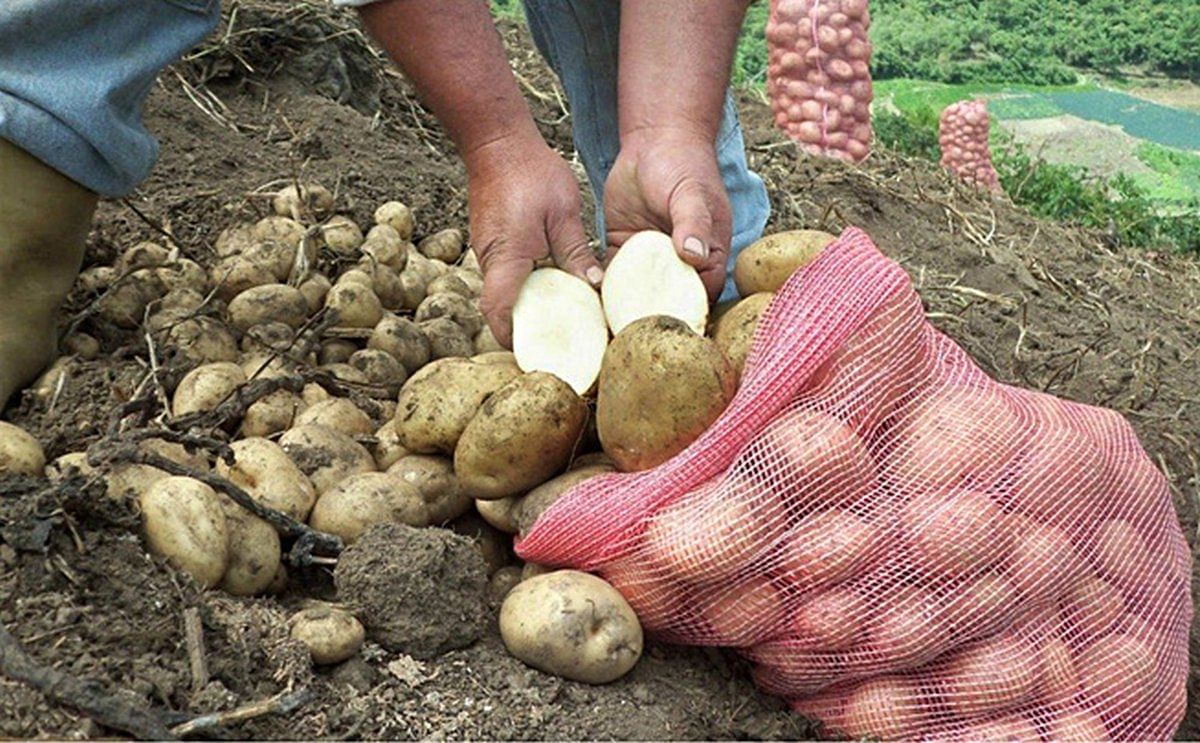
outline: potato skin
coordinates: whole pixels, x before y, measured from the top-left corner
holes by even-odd
[[[240,366],[231,362],[217,362],[197,367],[183,377],[175,391],[172,400],[172,415],[179,417],[190,413],[211,411],[229,395],[246,382],[246,375]]]
[[[246,289],[235,296],[229,303],[228,310],[231,326],[243,332],[256,325],[274,321],[283,323],[294,329],[302,326],[306,322],[308,311],[308,303],[300,290],[290,286],[279,284],[266,284]]]
[[[416,324],[410,320],[389,313],[385,315],[375,327],[367,343],[367,349],[384,351],[401,363],[410,377],[430,361],[431,349],[429,339]]]
[[[401,444],[412,452],[453,454],[459,438],[486,398],[521,373],[516,367],[505,364],[481,364],[460,357],[434,361],[411,376],[399,393],[396,420],[397,434]]]
[[[222,497],[222,507],[225,515],[228,541],[228,565],[220,584],[223,590],[235,596],[247,596],[261,594],[271,585],[281,565],[281,547],[278,534],[270,524],[244,510],[230,499]]]
[[[323,494],[350,475],[375,471],[375,463],[369,452],[351,437],[334,429],[319,425],[306,425],[293,427],[280,438],[279,444],[287,455],[303,474],[307,476],[318,495]]]
[[[652,316],[635,321],[619,333],[606,350],[598,385],[597,428],[602,447],[622,471],[644,470],[661,464],[680,452],[703,433],[721,414],[736,392],[736,374],[713,342],[696,334],[681,320],[663,316]]]
[[[454,454],[455,473],[468,493],[476,499],[498,499],[518,494],[542,483],[566,467],[582,433],[588,413],[587,405],[565,382],[548,373],[536,372],[515,378],[488,398],[464,430]]]
[[[827,246],[836,240],[835,235],[815,230],[796,230],[782,232],[763,237],[743,250],[737,257],[734,270],[734,280],[740,295],[746,297],[762,292],[777,292],[795,271],[816,259]]]
[[[344,478],[321,495],[312,511],[310,523],[315,529],[340,536],[347,544],[352,543],[375,525],[386,523],[401,523],[417,527],[429,525],[429,513],[421,494],[416,486],[403,482],[397,477],[386,473],[366,472]]]
[[[312,484],[279,444],[264,438],[248,438],[234,442],[230,446],[235,456],[233,464],[218,459],[217,473],[247,491],[257,500],[270,507],[283,512],[299,520],[306,519],[316,499],[316,493]]]
[[[210,588],[219,584],[228,566],[228,535],[226,521],[219,498],[210,487],[192,478],[180,477],[167,477],[155,483],[140,497],[141,513],[147,542],[151,552],[167,559],[169,563],[189,574],[202,586]]]
[[[22,429],[12,424],[0,421],[0,474],[14,474],[38,477],[42,475],[45,467],[45,455],[39,442],[31,435]]]
[[[520,536],[524,537],[530,530],[538,518],[563,495],[575,486],[598,475],[614,472],[616,467],[606,464],[599,464],[573,469],[546,482],[532,490],[520,500],[518,505],[515,509],[517,529]]]
[[[716,322],[713,333],[713,339],[740,378],[760,318],[774,297],[773,293],[764,292],[752,295],[740,301]]]
[[[365,628],[351,613],[334,607],[314,607],[300,611],[289,620],[291,637],[305,645],[309,650],[314,664],[323,665],[339,663],[348,659],[358,652],[365,638]]]
[[[643,646],[643,633],[634,611],[616,589],[596,576],[572,570],[560,570],[523,580],[508,593],[501,607],[499,623],[502,638],[510,653],[527,664],[544,671],[569,679],[594,684],[608,683],[626,674],[640,658]]]
[[[462,515],[470,509],[473,499],[464,492],[455,474],[452,461],[445,457],[415,454],[402,457],[388,468],[387,474],[417,489],[427,510],[427,523],[434,525],[443,524]]]

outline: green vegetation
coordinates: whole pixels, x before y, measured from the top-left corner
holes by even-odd
[[[1186,203],[1195,200],[1196,194],[1200,193],[1200,155],[1147,142],[1138,146],[1136,153],[1138,159],[1153,170],[1153,174],[1138,174],[1132,178],[1152,199],[1165,202]]]

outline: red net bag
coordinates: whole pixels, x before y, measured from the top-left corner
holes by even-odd
[[[999,384],[986,376],[959,347],[928,324],[906,273],[876,250],[865,234],[852,228],[782,288],[760,322],[738,395],[720,419],[683,453],[651,471],[600,476],[574,488],[545,512],[517,548],[527,561],[596,571],[623,592],[650,632],[670,642],[737,647],[754,663],[757,684],[838,732],[855,737],[961,739],[1012,737],[1145,739],[1169,737],[1182,718],[1186,700],[1190,557],[1164,481],[1123,419],[1114,413]]]
[[[812,154],[857,162],[868,154],[872,133],[870,118],[872,87],[869,71],[871,48],[868,33],[870,19],[866,0],[772,0],[766,32],[768,47],[768,70],[767,87],[777,126]]]
[[[984,100],[957,102],[944,109],[939,119],[939,143],[942,153],[940,164],[965,181],[972,182],[993,190],[1001,190],[999,177],[993,165],[989,145],[990,121]]]

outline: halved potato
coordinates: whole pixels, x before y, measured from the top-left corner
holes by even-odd
[[[513,311],[513,350],[520,368],[525,372],[544,371],[559,377],[581,395],[591,389],[597,379],[609,337],[604,312],[598,294],[586,282],[559,269],[545,268],[533,272],[522,287]]]
[[[604,311],[613,334],[617,334],[630,323],[647,316],[664,315],[677,318],[702,335],[705,330],[709,309],[707,293],[698,273],[678,256],[670,237],[662,232],[644,231],[634,235],[623,245],[609,264],[601,289]]]

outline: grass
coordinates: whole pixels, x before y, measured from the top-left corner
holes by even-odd
[[[1200,155],[1185,151],[1167,147],[1146,141],[1137,148],[1136,153],[1137,158],[1153,170],[1153,174],[1138,174],[1132,178],[1142,188],[1150,199],[1166,202],[1189,203],[1200,197]]]
[[[1063,91],[1082,91],[1099,89],[1094,83],[1086,82],[1069,86],[970,83],[952,84],[902,78],[876,81],[874,85],[876,101],[889,102],[897,109],[906,112],[926,108],[939,112],[948,105],[980,96],[989,96],[989,108],[999,118],[1032,118],[1057,115],[1061,112],[1053,101],[1039,96],[1047,93]]]

